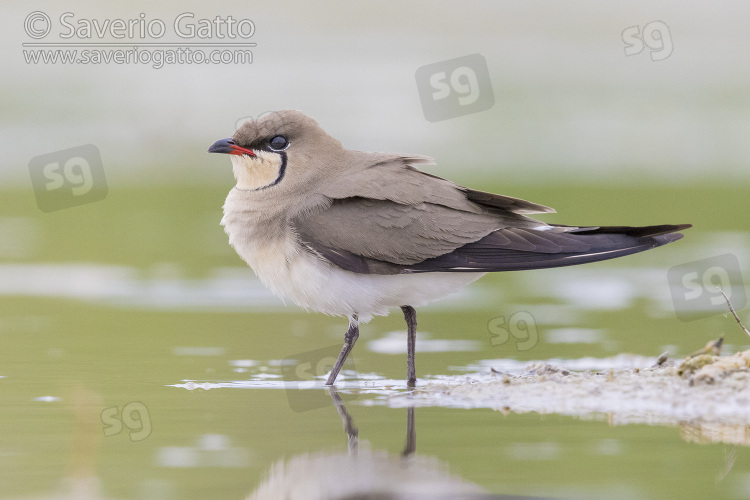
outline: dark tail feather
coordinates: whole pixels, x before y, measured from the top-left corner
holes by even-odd
[[[496,233],[492,233],[478,241],[459,248],[448,254],[427,260],[409,267],[403,272],[489,272],[539,269],[575,265],[612,259],[644,251],[673,242],[683,237],[678,231],[692,227],[689,223],[680,225],[662,225],[638,227],[619,226],[601,227],[586,227],[556,226],[572,229],[562,232],[523,230],[527,235],[532,232],[536,240],[545,239],[547,244],[537,244],[534,250],[512,248],[508,243],[508,238]],[[580,250],[566,252],[565,247],[571,248],[571,243],[581,246]]]

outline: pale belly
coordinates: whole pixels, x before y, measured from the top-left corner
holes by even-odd
[[[361,322],[365,322],[375,315],[387,315],[390,308],[406,305],[417,307],[441,298],[460,289],[483,276],[486,273],[426,273],[391,275],[358,274],[344,270],[295,245],[279,240],[277,244],[266,244],[259,248],[237,248],[238,253],[250,266],[262,281],[274,294],[303,308],[338,316],[349,316],[357,314]]]

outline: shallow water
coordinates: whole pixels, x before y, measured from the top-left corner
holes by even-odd
[[[3,346],[0,367],[0,498],[241,499],[254,494],[280,498],[298,488],[306,498],[353,495],[368,490],[393,495],[434,486],[448,499],[460,495],[519,495],[552,498],[745,498],[750,496],[750,454],[743,446],[710,441],[690,423],[625,423],[608,414],[570,415],[508,412],[437,398],[429,402],[410,402],[405,384],[405,339],[403,319],[396,313],[363,326],[359,341],[334,393],[323,387],[324,376],[340,348],[347,321],[287,307],[265,290],[229,248],[218,222],[223,190],[171,187],[165,191],[132,189],[111,193],[104,201],[48,214],[37,211],[29,192],[5,192],[0,228],[0,330]],[[663,351],[682,357],[724,334],[727,353],[750,345],[732,318],[691,303],[697,319],[679,320],[668,274],[670,267],[731,253],[745,270],[750,256],[750,236],[739,221],[723,221],[688,231],[684,240],[657,250],[606,263],[570,268],[489,276],[457,295],[420,310],[417,368],[419,387],[492,377],[490,368],[518,374],[533,359],[564,364],[571,370],[646,367]],[[578,188],[567,199],[647,200],[630,215],[635,221],[674,222],[707,220],[700,208],[683,202],[679,221],[671,214],[649,216],[649,193],[637,190]],[[504,189],[505,193],[549,202],[550,192]],[[556,220],[579,221],[585,208],[563,201],[570,209]],[[597,216],[602,223],[618,223],[613,207]],[[410,432],[409,406],[414,403],[414,432]],[[742,208],[738,195],[725,197]],[[747,310],[738,311],[748,324]]]

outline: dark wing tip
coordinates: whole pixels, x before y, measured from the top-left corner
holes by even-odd
[[[561,233],[548,232],[536,232],[532,229],[524,230],[516,228],[505,231],[499,230],[475,242],[463,246],[447,254],[406,267],[409,272],[485,272],[525,270],[567,266],[607,260],[644,251],[676,241],[683,237],[679,230],[690,228],[690,224],[636,227],[626,226],[575,227]],[[586,249],[576,249],[570,238],[584,245]],[[537,247],[529,249],[523,243]]]
[[[691,228],[693,224],[681,224],[673,225],[666,224],[662,225],[642,226],[600,226],[584,227],[574,228],[569,232],[582,235],[605,234],[621,234],[629,236],[642,238],[645,237],[653,237],[671,234],[686,229]],[[571,227],[569,226],[559,225],[553,224],[553,226],[560,227]]]

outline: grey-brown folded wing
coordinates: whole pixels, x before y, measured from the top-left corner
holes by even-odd
[[[498,210],[492,213],[465,212],[429,203],[406,205],[389,201],[356,197],[332,201],[328,207],[290,221],[302,244],[321,257],[348,271],[367,274],[394,274],[428,272],[476,272],[505,271],[557,267],[599,261],[643,251],[679,239],[682,235],[675,232],[688,226],[612,227],[578,227],[549,225],[511,213]]]
[[[359,197],[334,200],[327,208],[316,213],[294,219],[293,226],[300,238],[314,250],[320,251],[321,247],[345,251],[363,257],[399,265],[413,264],[448,253],[465,244],[477,241],[502,226],[499,219],[489,214],[463,212],[431,203],[401,204],[386,200],[377,200]]]
[[[430,263],[430,271],[452,271],[453,264],[450,257],[442,268],[439,259],[454,255],[462,248],[485,241],[491,236],[491,246],[498,252],[540,252],[544,253],[586,251],[589,246],[566,234],[564,229],[539,232],[536,227],[554,228],[525,217],[496,210],[491,213],[466,212],[430,203],[407,205],[384,200],[356,197],[332,201],[328,208],[291,220],[292,226],[303,244],[322,257],[343,268],[357,273],[392,274],[420,271],[420,267]]]
[[[328,200],[322,205],[316,201],[311,209],[300,209],[290,222],[301,242],[311,251],[339,267],[356,273],[385,274],[428,272],[480,272],[546,268],[598,261],[638,252],[673,241],[682,235],[673,233],[687,226],[615,227],[577,227],[548,225],[523,214],[555,212],[551,208],[516,198],[469,189],[416,169],[411,165],[430,162],[429,158],[352,152],[351,161],[336,179],[318,190],[315,200]]]

